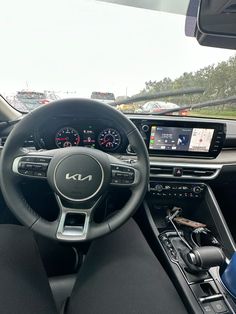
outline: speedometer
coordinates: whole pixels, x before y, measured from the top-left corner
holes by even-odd
[[[120,134],[117,130],[110,128],[106,128],[108,129],[105,129],[99,134],[98,139],[99,146],[106,150],[113,151],[119,148],[119,147],[121,143],[121,138]]]
[[[62,148],[74,146],[78,146],[80,141],[80,137],[78,132],[73,128],[69,127],[65,127],[61,129],[56,133],[55,140],[56,145],[58,148]]]

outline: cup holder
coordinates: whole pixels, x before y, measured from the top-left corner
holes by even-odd
[[[212,246],[221,247],[221,245],[220,243],[209,229],[205,228],[196,228],[198,229],[194,229],[191,233],[191,240],[195,246],[201,247],[204,246]]]

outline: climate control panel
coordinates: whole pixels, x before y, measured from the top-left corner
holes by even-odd
[[[181,198],[195,199],[203,197],[206,185],[202,183],[184,183],[168,182],[154,181],[150,181],[149,191],[152,196],[157,196],[163,198],[176,198],[183,199]]]

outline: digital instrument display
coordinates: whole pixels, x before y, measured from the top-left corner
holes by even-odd
[[[150,150],[169,151],[195,152],[204,153],[208,153],[210,149],[214,133],[215,130],[210,128],[199,128],[169,127],[153,125],[151,128],[149,147]]]
[[[86,147],[94,148],[95,147],[95,143],[96,143],[94,131],[91,129],[87,129],[85,130],[84,128],[83,133],[83,145]]]

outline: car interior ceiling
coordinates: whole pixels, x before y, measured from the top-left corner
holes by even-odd
[[[155,255],[160,262],[176,288],[189,313],[236,313],[236,303],[234,298],[219,280],[226,267],[225,261],[230,260],[236,249],[236,219],[235,202],[236,180],[236,120],[190,117],[183,118],[178,115],[165,116],[140,113],[132,113],[125,116],[133,126],[142,140],[148,154],[150,170],[147,189],[145,196],[136,209],[133,217]],[[89,116],[86,110],[79,115],[63,112],[67,100],[60,100],[48,105],[49,110],[58,103],[59,109],[57,116],[49,115],[35,125],[34,129],[28,131],[28,138],[24,138],[23,153],[16,158],[11,168],[19,178],[18,188],[23,198],[42,220],[52,223],[60,216],[60,210],[51,181],[45,179],[54,156],[47,155],[46,151],[72,151],[77,148],[63,146],[64,133],[68,131],[75,142],[76,126],[80,127],[79,134],[83,134],[85,140],[94,141],[94,146],[81,146],[82,153],[86,155],[87,150],[94,148],[103,154],[110,155],[120,162],[120,166],[111,162],[110,174],[111,183],[100,199],[93,216],[93,222],[98,225],[117,217],[133,196],[133,189],[127,188],[125,184],[130,184],[128,172],[132,171],[134,187],[137,173],[134,166],[138,164],[137,152],[130,144],[129,134],[119,122],[104,118],[100,113]],[[58,309],[61,310],[65,300],[71,294],[77,275],[93,240],[83,241],[58,241],[54,238],[50,238],[36,232],[34,234]],[[0,154],[8,148],[7,139],[25,118],[0,97]],[[0,224],[22,225],[22,221],[16,218],[1,191],[0,196]],[[65,218],[62,235],[67,235],[66,230],[85,230],[85,218],[73,214],[73,204]],[[207,149],[185,149],[195,137],[208,137]],[[166,149],[155,141],[168,133],[176,139],[173,149]],[[196,36],[201,45],[218,45],[211,36],[206,39],[200,31],[196,30]],[[89,175],[85,177],[78,173],[73,175],[66,172],[67,180],[85,182],[90,180]],[[114,141],[109,148],[105,147],[107,134],[113,136]],[[161,0],[163,11],[169,12],[170,1],[165,3]],[[187,5],[183,0],[183,8],[175,8],[176,12],[183,14]],[[152,10],[158,10],[150,0],[145,7]],[[63,205],[65,209],[73,198],[65,197]],[[98,0],[104,2],[110,2],[123,5],[124,1],[112,1]],[[92,107],[97,101],[88,100],[88,106]],[[55,168],[67,158],[66,154]],[[222,37],[218,47],[224,45]],[[196,259],[197,253],[200,257],[200,262]],[[76,137],[78,144],[82,138]],[[68,99],[68,106],[73,107]],[[234,40],[231,48],[236,46]],[[40,161],[40,157],[48,160]],[[126,5],[132,5],[129,0]],[[136,7],[143,7],[137,3]],[[110,106],[102,104],[105,108]]]

